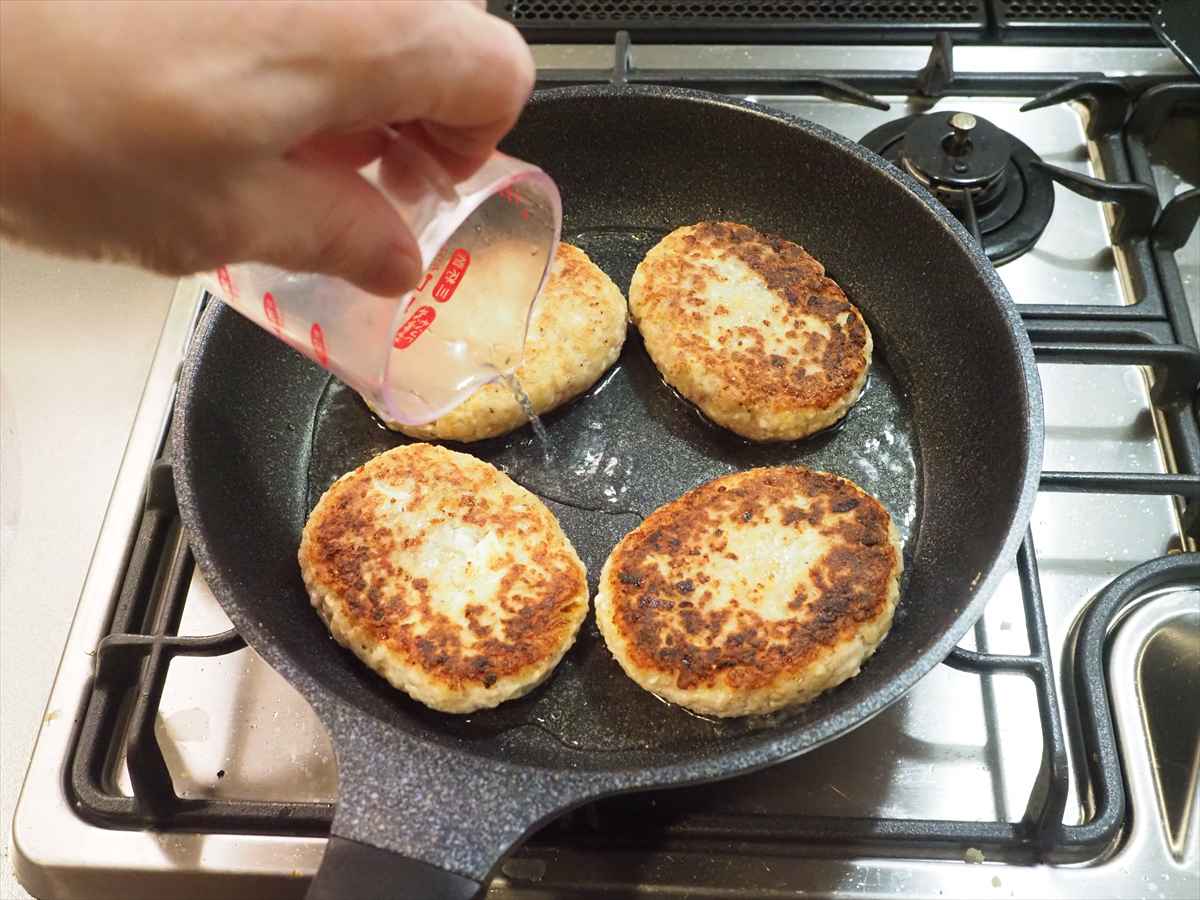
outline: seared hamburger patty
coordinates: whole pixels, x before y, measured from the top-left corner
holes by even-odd
[[[720,425],[755,441],[795,440],[835,424],[862,394],[871,361],[872,337],[860,313],[833,280],[825,276],[824,267],[799,245],[736,223],[706,222],[673,230],[647,254],[634,273],[629,294],[631,316],[643,336],[647,351],[668,383]]]
[[[301,572],[313,604],[335,638],[396,687],[434,709],[461,714],[492,706],[528,692],[549,674],[572,643],[589,607],[585,568],[554,517],[541,501],[495,468],[471,456],[424,444],[411,444],[388,451],[334,482],[308,517],[299,551]]]
[[[597,623],[611,652],[628,675],[647,690],[704,715],[731,716],[766,713],[807,700],[855,675],[889,631],[898,597],[902,561],[899,537],[882,504],[843,477],[798,467],[753,469],[716,479],[659,508],[616,546],[604,565],[595,602]]]
[[[544,414],[560,406],[589,389],[616,360],[625,341],[628,313],[624,296],[610,278],[579,249],[569,244],[560,243],[545,287],[532,314],[523,359],[515,374],[530,400],[536,415]],[[486,384],[461,404],[434,422],[418,427],[385,421],[390,428],[419,439],[470,442],[498,436],[523,426],[528,419],[508,387],[501,383]]]

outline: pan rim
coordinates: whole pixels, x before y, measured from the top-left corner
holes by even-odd
[[[962,225],[918,181],[863,146],[823,126],[747,100],[693,89],[647,85],[587,85],[535,90],[530,105],[580,97],[649,96],[727,108],[802,130],[866,165],[906,191],[951,234],[981,282],[989,288],[1018,357],[1023,378],[1013,385],[1029,414],[1022,471],[1008,532],[951,627],[880,689],[848,708],[798,729],[768,729],[738,738],[736,744],[677,762],[598,769],[584,768],[565,772],[557,767],[496,758],[465,747],[454,747],[418,732],[404,732],[404,738],[444,753],[485,761],[490,767],[509,766],[522,772],[552,774],[561,788],[569,781],[580,799],[650,787],[685,786],[742,774],[799,756],[862,725],[900,699],[947,656],[978,619],[999,582],[1012,563],[1027,530],[1040,477],[1044,437],[1042,396],[1032,347],[1017,308],[991,262]],[[202,527],[192,478],[188,474],[198,463],[184,438],[203,348],[222,316],[235,314],[215,303],[197,326],[181,375],[173,419],[174,460],[180,511],[196,561],[219,601],[235,592],[215,561]],[[270,627],[254,621],[233,604],[222,604],[235,626],[260,655],[303,694],[332,733],[339,758],[355,744],[340,737],[345,715],[374,718],[309,673],[305,666],[270,638]]]

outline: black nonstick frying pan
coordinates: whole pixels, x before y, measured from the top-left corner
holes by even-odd
[[[819,259],[863,312],[876,338],[875,365],[865,395],[840,428],[791,445],[753,446],[706,423],[662,383],[633,331],[618,364],[591,393],[547,419],[554,457],[547,463],[527,430],[471,449],[546,499],[595,578],[614,543],[654,507],[719,474],[758,465],[798,463],[847,475],[885,502],[904,535],[905,588],[892,632],[859,676],[795,711],[764,721],[709,722],[663,704],[624,678],[590,621],[552,678],[529,696],[465,718],[433,713],[399,693],[334,642],[307,602],[295,554],[306,514],[332,479],[404,439],[380,428],[358,399],[322,370],[221,304],[212,304],[199,326],[185,367],[174,420],[175,475],[183,516],[202,574],[247,642],[304,694],[333,736],[340,782],[331,840],[309,898],[473,897],[506,851],[555,814],[601,795],[723,778],[794,757],[861,724],[897,699],[946,656],[975,620],[1016,549],[1030,515],[1042,453],[1042,408],[1033,355],[1016,310],[991,265],[960,225],[915,182],[878,157],[832,132],[749,103],[697,92],[650,87],[588,87],[538,92],[502,149],[547,169],[565,197],[564,238],[582,247],[625,290],[638,260],[667,230],[703,219],[735,220],[798,241]]]

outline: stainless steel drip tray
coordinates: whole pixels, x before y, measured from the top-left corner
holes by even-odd
[[[1158,802],[1157,833],[1167,854],[1179,866],[1191,860],[1194,880],[1200,827],[1200,708],[1196,701],[1200,694],[1200,585],[1190,589],[1167,589],[1144,598],[1119,624],[1113,639],[1108,678],[1118,719],[1132,732],[1129,743],[1139,742],[1145,766],[1133,766],[1128,774],[1133,792],[1153,793]],[[1135,716],[1141,719],[1142,730],[1137,730]]]
[[[304,699],[249,647],[218,658],[178,657],[171,662],[154,728],[179,796],[303,802],[334,802],[337,789],[336,765],[328,734]],[[188,635],[216,634],[232,627],[200,575],[194,573],[179,632]],[[122,793],[133,796],[123,751],[116,760],[113,774]]]

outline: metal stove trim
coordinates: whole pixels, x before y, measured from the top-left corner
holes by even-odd
[[[637,65],[648,68],[729,68],[749,66],[752,54],[755,69],[800,69],[813,72],[920,71],[929,57],[929,47],[925,43],[911,46],[788,45],[770,46],[748,45],[670,45],[637,43],[633,49]],[[953,58],[955,73],[962,75],[981,73],[1024,73],[1061,75],[1065,79],[1078,72],[1104,72],[1107,76],[1166,76],[1189,77],[1189,70],[1166,48],[1125,48],[1115,47],[1091,48],[955,45]],[[585,69],[612,67],[614,46],[610,42],[599,44],[541,44],[531,47],[538,69]]]

